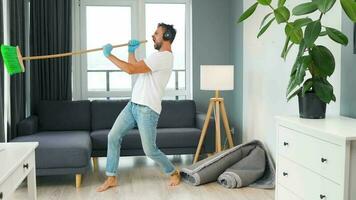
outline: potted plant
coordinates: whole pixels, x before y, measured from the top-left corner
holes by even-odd
[[[328,36],[332,40],[339,44],[348,45],[348,37],[340,31],[334,28],[321,25],[323,17],[334,5],[337,0],[313,0],[300,4],[293,8],[291,12],[285,5],[286,0],[278,0],[276,8],[272,4],[272,0],[257,0],[257,2],[247,9],[240,17],[238,22],[242,22],[253,14],[258,6],[267,6],[271,8],[271,12],[266,14],[261,23],[261,27],[257,35],[258,39],[269,27],[275,21],[279,24],[283,24],[286,38],[284,46],[282,50],[281,57],[286,59],[288,52],[293,46],[297,46],[299,49],[290,73],[290,80],[287,89],[286,95],[288,100],[298,95],[300,117],[305,118],[325,118],[326,104],[336,100],[332,86],[327,79],[333,74],[335,67],[335,60],[331,51],[326,47],[322,45],[316,44],[316,40],[320,37]],[[340,0],[343,10],[352,21],[356,22],[356,2],[353,0]],[[307,15],[316,12],[321,13],[317,19],[312,19]],[[290,19],[291,13],[295,16],[301,16],[293,21]],[[305,80],[307,71],[311,75]]]

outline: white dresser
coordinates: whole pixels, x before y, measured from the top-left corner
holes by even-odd
[[[36,191],[36,177],[35,170],[36,172],[35,163],[35,149],[38,145],[38,142],[25,142],[23,143],[0,143],[0,149],[2,149],[0,152],[0,200],[8,199],[11,195],[25,178],[27,177],[27,185],[29,194],[28,199],[34,200],[37,198]]]
[[[276,117],[277,123],[277,140],[276,157],[277,171],[276,177],[276,200],[356,200],[356,119],[337,116],[324,119],[302,119],[297,116],[293,117]]]

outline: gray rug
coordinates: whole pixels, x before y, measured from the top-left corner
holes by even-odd
[[[187,167],[181,168],[181,175],[183,181],[196,186],[215,181],[227,188],[233,188],[247,186],[259,188],[271,189],[275,187],[275,166],[263,143],[257,140],[253,140],[253,141],[239,145],[227,150],[218,153],[212,156],[195,163]]]

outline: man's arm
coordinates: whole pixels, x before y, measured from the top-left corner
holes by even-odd
[[[136,62],[132,63],[129,63],[119,59],[113,55],[112,54],[108,56],[108,59],[118,67],[124,71],[129,74],[133,74],[146,73],[151,72],[151,69],[147,66],[143,60],[142,60],[138,62],[137,61],[134,57],[134,60],[136,60]],[[129,62],[131,62],[130,60]]]
[[[134,64],[132,63],[137,63],[137,61],[135,57],[135,54],[133,53],[129,53],[128,58],[128,63]]]

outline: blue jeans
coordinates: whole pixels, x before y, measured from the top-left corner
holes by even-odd
[[[138,127],[142,143],[142,146],[145,154],[156,162],[162,167],[165,174],[170,175],[175,171],[175,167],[173,165],[169,160],[166,155],[159,150],[156,145],[156,130],[159,114],[149,108],[149,107],[133,103],[134,102],[129,101],[125,108],[121,111],[108,135],[108,149],[107,153],[106,174],[108,176],[116,176],[119,162],[121,145],[123,137],[128,134],[130,130],[137,126]]]

